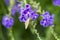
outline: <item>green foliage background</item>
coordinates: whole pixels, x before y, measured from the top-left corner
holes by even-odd
[[[55,15],[54,18],[54,28],[53,28],[56,33],[58,38],[60,39],[60,7],[59,6],[55,6],[52,4],[52,0],[33,0],[37,2],[37,3],[40,2],[40,6],[42,7],[42,10],[46,10],[50,12],[50,13]],[[18,18],[17,20],[18,16],[16,14],[14,17],[15,24],[14,22],[14,25],[12,26],[13,30],[12,28],[14,38],[16,39],[14,40],[36,40],[36,35],[32,34],[29,28],[26,30],[24,24],[24,23],[19,22]],[[3,15],[6,14],[7,11],[7,15],[9,13],[7,7],[4,2],[4,0],[0,0],[0,40],[10,40],[8,36],[8,29],[7,29],[1,24],[2,18]],[[48,40],[56,40],[52,34],[50,35],[49,33],[47,37],[46,36],[46,31],[50,30],[47,28],[49,27],[46,28],[42,27],[39,23],[39,22],[38,20],[36,28],[38,32],[39,33],[41,38],[44,40],[46,39],[44,38],[48,38]],[[30,0],[28,0],[28,1],[29,1]]]

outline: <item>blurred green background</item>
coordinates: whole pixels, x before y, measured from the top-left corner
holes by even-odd
[[[59,6],[55,6],[52,4],[52,0],[33,0],[37,2],[37,3],[40,2],[40,7],[41,5],[42,10],[46,10],[50,12],[50,13],[55,15],[54,18],[54,28],[53,28],[56,33],[57,33],[57,37],[60,38],[60,7]],[[14,21],[15,21],[13,26],[12,27],[13,35],[15,39],[16,40],[36,40],[36,36],[33,34],[31,32],[29,28],[26,30],[25,29],[24,23],[19,22],[18,18],[17,20],[18,16],[19,15],[15,15],[14,17]],[[7,7],[4,2],[4,0],[0,0],[0,40],[11,40],[9,39],[7,33],[8,35],[8,29],[7,29],[1,24],[2,18],[3,15],[7,13],[8,14],[9,13]],[[42,39],[43,38],[45,40],[46,36],[46,32],[48,28],[46,28],[42,27],[39,23],[39,22],[38,20],[36,28],[38,31]],[[48,39],[49,40],[56,40],[52,34],[51,35],[47,35],[50,37],[48,38],[47,36]]]

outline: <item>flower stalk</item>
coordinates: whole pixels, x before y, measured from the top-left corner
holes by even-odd
[[[52,27],[51,28],[51,33],[54,37],[56,40],[60,40],[57,36],[57,35],[54,31]]]
[[[44,40],[49,40],[51,36],[51,33],[53,35],[56,40],[60,40],[55,32],[54,33],[53,27],[49,27],[46,33],[46,39]],[[49,36],[48,37],[48,35],[49,35]]]
[[[11,15],[11,9],[14,4],[14,0],[10,0],[10,4],[8,8],[9,12],[9,18]]]
[[[31,32],[36,35],[38,40],[41,40],[40,36],[39,35],[39,34],[35,28],[36,24],[33,25],[33,23],[31,23],[31,26],[34,26],[32,27],[30,27]],[[25,5],[27,3],[26,0],[24,0]]]
[[[8,29],[8,34],[9,40],[14,40],[14,37],[12,31],[12,27]],[[14,4],[14,0],[10,0],[10,4],[8,8],[9,12],[8,16],[10,17],[11,15],[11,9]]]
[[[30,28],[30,29],[33,35],[34,34],[35,34],[37,38],[37,40],[42,40],[41,37],[40,38],[38,31],[37,33],[37,29],[35,29],[36,25],[36,22],[33,26],[33,23]]]
[[[8,29],[8,35],[10,39],[10,40],[14,40],[14,37],[12,33],[12,27]]]

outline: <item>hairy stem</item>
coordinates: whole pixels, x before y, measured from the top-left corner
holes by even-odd
[[[53,27],[49,27],[46,33],[46,40],[49,40],[51,36],[51,33],[53,35],[56,40],[60,40],[57,36],[58,35],[54,32]]]
[[[57,36],[57,35],[54,31],[52,27],[51,28],[51,33],[55,38],[56,40],[60,40]]]
[[[42,40],[41,37],[40,38],[38,31],[37,33],[37,29],[35,29],[36,24],[32,25],[33,27],[30,28],[31,32],[36,35],[37,39],[38,40]]]
[[[37,35],[37,39],[40,40],[42,39],[40,38],[39,34],[35,28],[34,31],[35,29],[34,33]]]

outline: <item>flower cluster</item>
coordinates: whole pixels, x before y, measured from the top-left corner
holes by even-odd
[[[7,28],[10,28],[14,23],[14,19],[13,18],[8,16],[9,15],[4,15],[2,18],[2,25]]]
[[[27,4],[23,7],[25,8],[21,8],[21,16],[20,14],[19,19],[21,22],[25,22],[28,18],[32,18],[30,19],[35,20],[38,16],[38,14],[36,14],[36,11],[31,9],[31,6],[28,4]]]
[[[18,18],[20,22],[26,22],[27,19],[28,21],[29,17],[32,21],[33,20],[37,19],[39,15],[37,14],[35,9],[31,9],[33,8],[28,4],[26,4],[22,6],[20,2],[17,2],[17,0],[15,0],[16,2],[12,7],[10,13],[12,14],[9,16],[7,15],[3,16],[2,20],[2,24],[7,28],[9,28],[14,24],[14,20],[11,16],[11,15],[14,16],[17,11],[19,13],[19,17]],[[47,11],[39,16],[43,17],[42,18],[41,22],[40,20],[40,26],[41,24],[44,28],[45,27],[53,25],[54,19],[54,15],[50,15],[48,11]]]
[[[53,1],[53,5],[58,6],[60,6],[60,0],[53,0],[52,3]]]
[[[50,15],[48,11],[47,11],[43,14],[41,14],[42,20],[40,21],[40,25],[44,26],[42,27],[52,26],[53,24],[54,19],[54,15]]]

